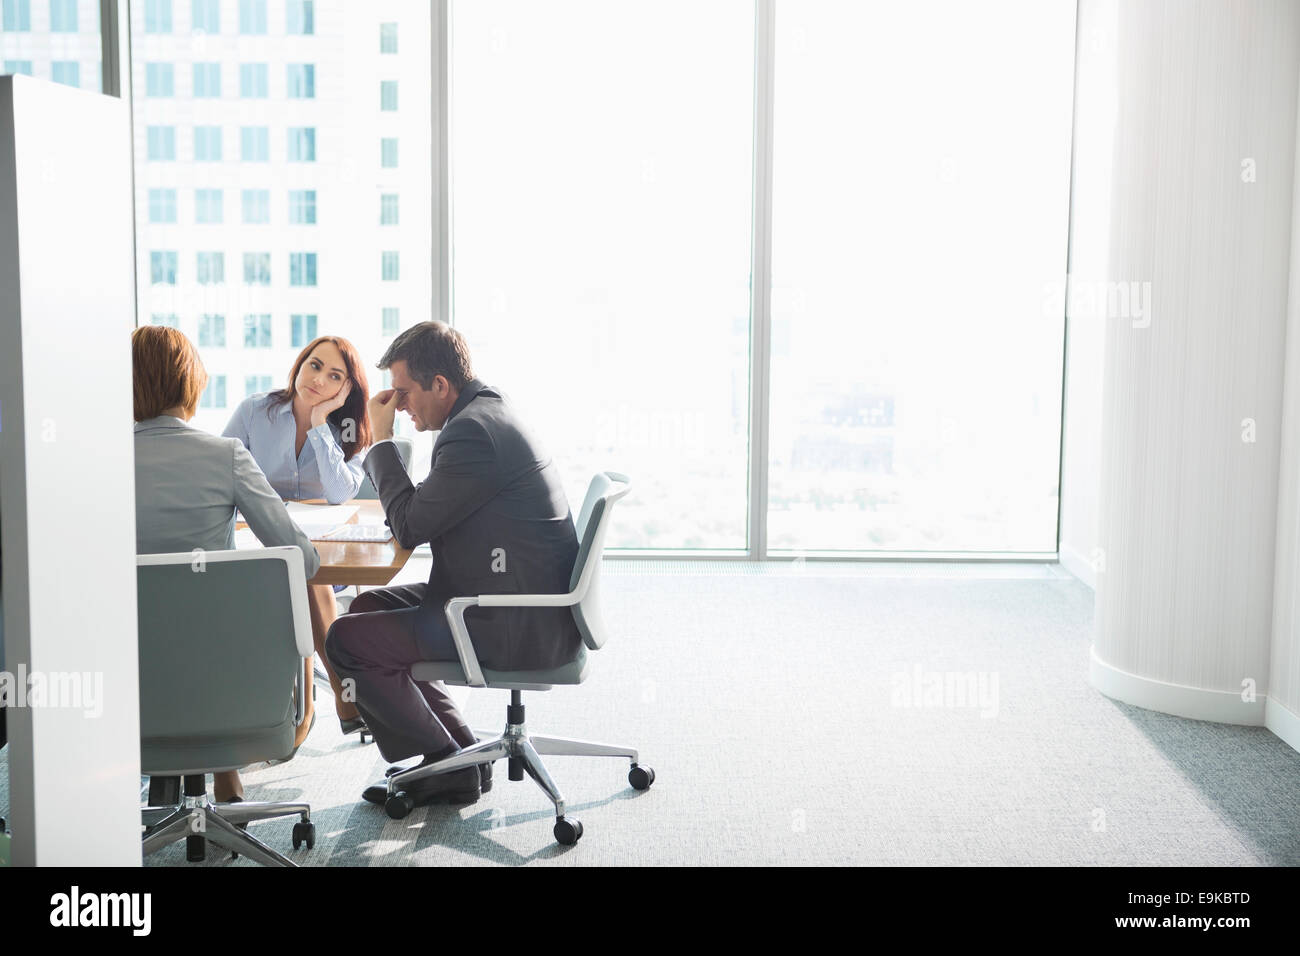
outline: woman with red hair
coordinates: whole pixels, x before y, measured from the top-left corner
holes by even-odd
[[[344,338],[324,335],[309,343],[299,354],[290,371],[286,388],[247,397],[236,409],[222,435],[239,439],[252,455],[277,493],[285,500],[324,499],[333,505],[354,498],[363,480],[362,451],[370,444],[371,432],[367,411],[368,385],[363,364],[354,346]],[[336,711],[345,735],[367,729],[353,702],[345,699],[343,688],[324,652],[324,640],[337,614],[333,589],[327,585],[308,585],[315,648],[325,666],[334,691]]]

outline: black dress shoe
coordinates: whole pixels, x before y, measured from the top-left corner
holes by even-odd
[[[415,781],[403,789],[413,798],[416,806],[421,806],[438,803],[455,804],[470,804],[476,802],[480,793],[480,776],[477,767],[469,767]],[[361,797],[368,802],[381,806],[385,805],[388,795],[387,781],[367,787]]]
[[[340,724],[343,735],[349,735],[354,733],[365,732],[369,736],[369,730],[364,717],[359,715],[349,719],[340,719]]]

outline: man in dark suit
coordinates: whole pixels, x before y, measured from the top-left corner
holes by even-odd
[[[426,762],[442,759],[477,741],[442,684],[413,681],[408,668],[418,660],[459,660],[443,610],[448,598],[483,594],[567,592],[578,546],[570,512],[555,466],[530,435],[501,394],[474,377],[467,345],[460,333],[440,322],[423,322],[398,335],[377,366],[391,371],[393,388],[375,394],[368,406],[375,441],[363,464],[376,489],[395,538],[406,548],[428,541],[434,558],[429,583],[363,592],[329,630],[325,651],[342,679],[355,681],[356,702],[384,757],[392,762],[423,754]],[[569,609],[471,608],[464,616],[480,663],[495,669],[544,669],[576,658],[582,639]],[[406,411],[419,431],[439,430],[428,477],[413,487],[391,437],[395,412]],[[417,783],[412,795],[419,802],[471,802],[490,787],[490,764],[438,775]],[[378,783],[363,794],[364,799],[383,804],[386,787]]]

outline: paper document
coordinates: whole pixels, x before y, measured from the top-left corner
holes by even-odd
[[[357,505],[316,505],[297,502],[286,502],[286,508],[291,519],[301,528],[308,538],[315,540],[344,524],[357,514],[358,509]]]

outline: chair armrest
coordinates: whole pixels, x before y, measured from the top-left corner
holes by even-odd
[[[472,606],[491,607],[566,607],[577,603],[577,596],[571,593],[561,594],[531,594],[527,595],[509,594],[480,595],[476,597],[458,597],[450,599],[445,606],[445,615],[450,626],[454,643],[469,686],[478,687],[487,686],[471,641],[464,615],[465,611]]]
[[[478,596],[478,604],[483,607],[567,607],[578,603],[578,599],[575,593],[564,593],[560,594],[502,594],[482,595]]]
[[[445,607],[445,615],[450,627],[454,643],[469,686],[485,687],[486,683],[469,635],[464,617],[464,613],[468,608],[479,604],[480,599],[475,597],[457,597],[449,600]]]
[[[305,708],[306,694],[314,689],[305,685],[305,667],[301,659],[296,667],[294,703],[294,726],[301,726],[305,717]]]

